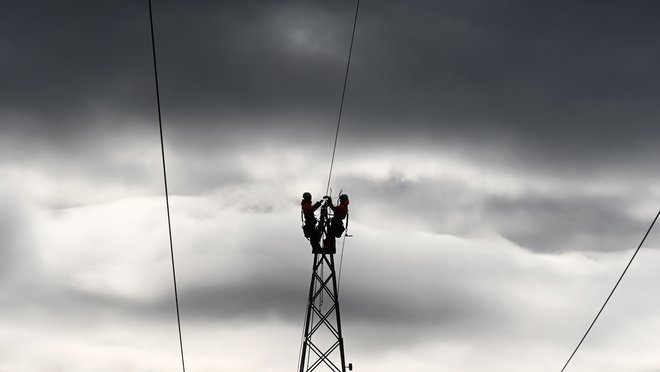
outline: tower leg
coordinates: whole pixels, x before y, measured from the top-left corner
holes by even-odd
[[[300,362],[300,366],[299,371],[304,372],[306,358],[307,352],[307,342],[309,335],[309,330],[311,310],[311,304],[313,300],[313,294],[314,290],[315,278],[314,273],[316,270],[319,254],[314,254],[313,268],[313,272],[311,280],[305,316],[305,331],[302,348]]]
[[[339,346],[340,355],[342,370],[342,372],[346,371],[346,367],[344,349],[344,345],[342,332],[340,312],[339,299],[339,294],[337,284],[337,279],[335,273],[334,255],[330,255],[330,265],[332,273],[332,287],[335,294],[335,300],[336,308],[335,310],[336,314],[336,318]]]
[[[299,368],[299,372],[311,372],[323,365],[333,372],[346,372],[346,365],[340,315],[337,281],[333,254],[315,254],[305,317],[305,329],[301,356]],[[326,297],[327,310],[323,309],[322,304],[317,300],[323,293]],[[328,266],[326,270],[320,270],[324,264]],[[338,348],[339,352],[335,352]]]

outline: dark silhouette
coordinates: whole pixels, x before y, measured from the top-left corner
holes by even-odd
[[[302,196],[303,198],[301,202],[301,211],[303,218],[303,225],[302,227],[305,237],[309,239],[313,253],[320,253],[321,247],[320,242],[323,226],[317,224],[318,222],[314,212],[323,204],[323,201],[318,201],[312,205],[312,194],[306,191]]]
[[[340,238],[345,230],[343,220],[348,216],[348,211],[349,199],[347,194],[341,194],[339,197],[339,204],[336,206],[333,205],[331,196],[325,196],[324,198],[326,202],[325,208],[329,207],[333,211],[333,215],[329,222],[323,243],[323,247],[326,253],[336,253],[336,238]]]

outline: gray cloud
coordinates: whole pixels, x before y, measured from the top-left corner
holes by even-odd
[[[34,208],[28,204],[12,178],[8,177],[6,173],[0,172],[3,176],[4,182],[0,187],[0,276],[10,282],[14,280],[16,276],[29,278],[34,268],[33,258],[35,253],[34,244]]]
[[[0,267],[2,270],[3,275],[14,270],[20,257],[20,250],[22,245],[18,240],[23,236],[22,231],[25,227],[23,225],[17,218],[17,214],[21,212],[19,208],[11,208],[5,203],[0,203],[0,208],[3,212],[0,212]]]
[[[371,180],[367,178],[351,177],[343,179],[342,184],[352,185],[351,196],[366,207],[358,206],[353,218],[359,222],[400,229],[413,225],[424,230],[442,234],[477,235],[487,232],[494,232],[526,249],[541,252],[594,251],[625,250],[636,247],[641,236],[650,222],[650,216],[640,216],[637,212],[639,207],[648,204],[648,195],[642,194],[635,196],[614,194],[610,195],[584,194],[584,190],[574,189],[581,193],[570,195],[562,188],[555,190],[529,190],[505,196],[483,185],[450,178],[411,180],[395,171],[385,180]]]
[[[3,64],[3,69],[9,78],[3,91],[3,109],[36,114],[52,125],[41,126],[42,131],[51,128],[53,134],[72,126],[81,127],[80,120],[88,117],[91,108],[97,104],[115,109],[125,107],[151,93],[151,89],[140,84],[150,72],[147,26],[137,27],[145,18],[145,5],[137,3],[96,2],[92,4],[80,4],[73,2],[55,4],[44,1],[26,5],[16,2],[7,4],[2,16],[2,31],[7,58]]]
[[[558,163],[567,166],[639,159],[656,153],[652,144],[659,115],[655,103],[658,98],[657,53],[653,52],[654,35],[658,32],[653,3],[561,2],[553,5],[516,1],[495,4],[475,1],[442,3],[426,2],[416,5],[385,2],[364,4],[357,37],[345,116],[348,137],[385,141],[403,136],[449,139],[469,143],[488,141],[510,148],[538,166]],[[295,132],[331,125],[335,118],[350,27],[352,2],[332,6],[292,1],[260,4],[203,2],[194,7],[168,1],[154,3],[165,124],[204,132],[208,126],[237,131],[236,122],[243,127],[281,126]],[[40,135],[55,136],[76,132],[92,123],[99,112],[155,119],[154,102],[146,7],[135,3],[98,2],[76,7],[76,12],[44,2],[27,7],[12,4],[3,15],[4,70],[8,76],[2,111],[39,113]],[[275,116],[290,122],[283,125],[273,123]]]
[[[630,215],[625,212],[628,206],[625,200],[609,198],[559,197],[531,196],[515,199],[517,200],[496,198],[488,202],[486,214],[498,222],[498,230],[504,236],[524,247],[529,247],[534,250],[555,252],[566,251],[595,250],[601,251],[614,250],[626,250],[636,247],[649,222]]]

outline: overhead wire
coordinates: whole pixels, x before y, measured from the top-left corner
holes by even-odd
[[[360,0],[356,0],[356,5],[349,49],[341,97],[337,123],[332,155],[329,172],[328,180],[326,190],[326,196],[330,190],[330,186],[335,157],[339,131],[341,122],[347,85],[354,42],[358,17],[359,11]],[[342,245],[339,263],[339,269],[337,279],[337,291],[339,290],[339,286],[341,274],[341,267],[342,267],[344,251],[346,235],[344,234],[342,242]],[[321,296],[321,307],[323,303],[323,296]],[[320,268],[323,270],[323,263]]]
[[[339,112],[337,123],[335,136],[332,155],[328,179],[326,190],[326,196],[329,191],[333,168],[337,144],[343,109],[345,96],[347,85],[352,54],[357,22],[359,10],[360,0],[357,0],[352,31],[351,39],[347,61],[342,92],[341,96]]]
[[[160,140],[163,174],[165,195],[167,216],[169,241],[174,293],[177,319],[179,342],[182,367],[183,372],[185,372],[185,361],[182,337],[179,305],[174,254],[173,245],[169,199],[168,184],[167,179],[163,133],[162,119],[160,98],[155,44],[153,20],[152,7],[151,0],[148,0],[151,40],[156,94]]]
[[[587,336],[606,306],[635,258],[641,248],[647,237],[653,228],[657,220],[660,215],[660,210],[659,210],[649,227],[638,246],[627,265],[603,304],[593,320],[577,345],[564,365],[560,371],[563,372],[569,364]]]
[[[350,45],[347,61],[341,98],[337,123],[334,143],[326,191],[327,196],[330,186],[335,157],[339,131],[341,122],[348,79],[350,69],[350,65],[355,36],[360,4],[360,0],[356,0],[356,5]],[[339,263],[339,267],[337,285],[339,291],[339,288],[344,252],[346,236],[346,233],[344,233]]]

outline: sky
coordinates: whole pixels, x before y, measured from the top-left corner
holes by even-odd
[[[660,207],[660,134],[659,3],[650,1],[361,1],[331,186],[335,198],[341,190],[351,196],[349,233],[343,257],[340,300],[346,356],[356,371],[497,372],[560,371],[620,275]],[[171,268],[147,1],[25,1],[4,0],[0,12],[0,364],[0,371],[181,371]],[[325,193],[355,7],[354,1],[152,1],[182,334],[187,370],[195,372],[293,371],[296,367],[313,255],[300,229],[299,202],[304,190],[318,199]],[[658,372],[660,338],[660,235],[653,229],[607,307],[566,371]]]

